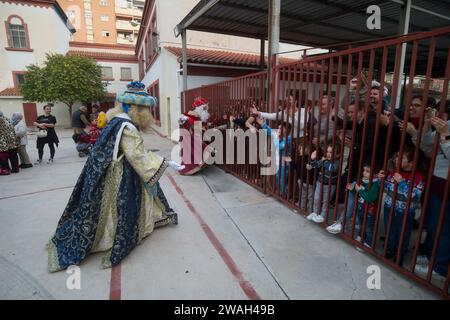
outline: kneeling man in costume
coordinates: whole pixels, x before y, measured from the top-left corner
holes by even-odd
[[[49,271],[53,272],[65,269],[71,265],[78,265],[90,254],[96,252],[105,252],[101,265],[106,268],[119,264],[133,249],[137,245],[157,227],[177,222],[177,216],[170,207],[159,185],[158,181],[168,166],[176,170],[184,168],[173,161],[167,160],[145,149],[141,131],[149,127],[152,121],[151,108],[156,105],[156,99],[145,92],[145,85],[139,82],[133,82],[127,85],[127,91],[118,97],[119,104],[107,113],[108,122],[93,148],[78,180],[53,236],[47,246],[49,257]]]

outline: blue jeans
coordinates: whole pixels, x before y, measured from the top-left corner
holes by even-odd
[[[370,246],[372,246],[372,243],[374,227],[376,219],[376,215],[372,212],[367,212],[365,229],[364,238],[364,242],[366,243]],[[357,223],[359,226],[359,230],[358,235],[362,238],[363,238],[363,234],[362,230],[364,219],[364,204],[362,203],[358,203],[357,212]]]
[[[396,254],[400,240],[400,237],[402,229],[405,211],[395,211],[394,209],[393,213],[394,217],[393,216],[392,222],[387,250],[388,254]],[[409,245],[410,238],[413,226],[415,211],[410,209],[408,214],[401,252],[402,258],[406,253],[408,249]],[[385,226],[386,236],[387,238],[387,232],[389,221],[390,207],[386,205],[384,207],[384,220]]]
[[[443,276],[447,276],[450,260],[450,202],[446,202],[445,216],[439,241],[434,268],[434,271]],[[442,198],[430,193],[429,205],[427,215],[427,227],[426,225],[427,234],[425,243],[428,253],[428,257],[431,258],[432,249],[434,244],[441,207],[443,204]]]
[[[314,194],[314,212],[321,215],[324,218],[326,218],[327,210],[327,204],[329,204],[328,200],[328,196],[330,193],[330,203],[332,198],[336,189],[336,186],[334,185],[329,186],[328,183],[323,183],[323,186],[321,186],[321,182],[317,181],[316,188]],[[320,194],[322,190],[322,199],[321,203],[319,202],[320,198]],[[321,205],[321,210],[319,213],[319,208]]]
[[[276,174],[276,178],[275,185],[278,186],[278,181],[280,181],[280,194],[284,196],[287,192],[286,186],[289,182],[289,170],[290,166],[288,165],[281,165],[277,173]],[[285,182],[285,177],[287,177],[286,180]]]
[[[349,221],[352,219],[353,215],[355,200],[355,193],[353,192],[349,192],[348,195],[348,199],[347,208],[345,216],[346,220],[346,225],[348,225]],[[338,220],[342,225],[343,223],[343,217],[342,213],[341,213]]]

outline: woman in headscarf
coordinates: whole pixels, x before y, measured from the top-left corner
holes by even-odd
[[[27,135],[27,127],[23,118],[23,114],[18,112],[13,113],[11,120],[12,124],[14,127],[15,133],[20,141],[18,149],[18,154],[20,158],[20,168],[24,169],[25,168],[29,168],[33,166],[31,163],[30,159],[26,150],[26,146],[28,142]]]
[[[15,133],[14,128],[10,122],[4,117],[2,112],[0,112],[0,175],[9,175],[10,172],[14,173],[19,172],[19,167],[18,163],[17,150],[19,144]],[[8,160],[10,161],[12,166],[11,171],[9,166]]]

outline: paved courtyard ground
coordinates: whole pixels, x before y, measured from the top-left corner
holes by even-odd
[[[439,299],[439,297],[385,266],[370,256],[357,250],[273,199],[266,196],[216,167],[211,167],[192,177],[181,176],[169,168],[160,182],[171,205],[179,213],[179,225],[157,229],[123,261],[119,268],[100,269],[101,254],[92,255],[80,265],[81,275],[81,289],[69,290],[65,284],[70,275],[63,271],[51,274],[47,270],[47,254],[45,245],[53,233],[85,161],[77,155],[70,131],[60,129],[58,133],[61,139],[53,165],[45,164],[24,170],[19,173],[0,177],[0,299],[248,299]],[[173,145],[170,141],[155,134],[145,134],[148,149],[157,149],[159,154],[168,156]],[[381,269],[381,290],[369,290],[366,285],[369,265],[378,265]],[[30,136],[28,151],[34,161],[37,155],[34,136]],[[47,148],[45,158],[49,157]]]

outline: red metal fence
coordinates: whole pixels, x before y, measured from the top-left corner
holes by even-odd
[[[297,62],[274,67],[269,82],[265,71],[190,90],[183,93],[183,111],[187,111],[196,95],[208,99],[212,127],[229,123],[229,115],[245,119],[252,115],[270,119],[267,124],[276,129],[283,123],[280,140],[286,147],[277,151],[285,155],[279,157],[278,173],[270,176],[260,175],[261,164],[224,164],[223,168],[248,183],[272,195],[363,250],[423,285],[449,298],[450,264],[450,141],[444,139],[448,126],[445,120],[449,118],[450,38],[450,28],[404,36],[327,54],[305,57]],[[259,139],[267,138],[266,132],[258,132]],[[270,85],[270,102],[266,97]],[[402,54],[407,56],[402,64]]]

